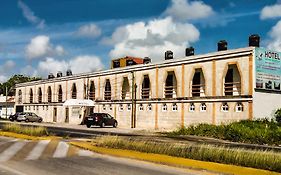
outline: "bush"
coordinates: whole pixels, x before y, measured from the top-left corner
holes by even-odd
[[[219,126],[208,124],[203,124],[195,125],[185,128],[178,129],[175,131],[168,133],[168,136],[187,135],[193,135],[211,137],[215,138],[228,140],[230,141],[248,143],[260,144],[281,145],[281,125],[266,119],[262,119],[260,120],[253,121],[247,120],[243,121],[235,122],[225,125],[217,125]]]
[[[278,109],[277,109],[274,115],[276,122],[280,123],[281,125],[281,108],[280,108]]]

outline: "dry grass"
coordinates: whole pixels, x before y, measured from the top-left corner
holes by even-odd
[[[181,145],[166,143],[157,143],[149,141],[132,141],[128,140],[115,136],[106,136],[98,139],[95,144],[98,146],[113,148],[122,149],[126,149],[148,153],[164,154],[166,155],[187,158],[198,160],[229,164],[248,167],[256,168],[274,171],[281,172],[281,154],[276,152],[268,151],[249,150],[243,149],[236,149],[224,147],[205,145]]]
[[[27,126],[23,126],[16,124],[5,124],[2,129],[2,131],[13,132],[13,133],[24,134],[30,136],[47,136],[49,135],[45,127],[35,127]]]

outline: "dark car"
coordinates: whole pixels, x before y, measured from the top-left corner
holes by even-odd
[[[117,127],[118,123],[116,119],[113,118],[110,114],[104,113],[94,113],[92,114],[91,114],[85,118],[85,123],[88,128],[90,128],[92,125],[97,126],[103,127],[108,126],[110,126]]]
[[[17,119],[17,118],[20,113],[21,112],[17,112],[14,114],[9,116],[9,120],[12,121],[18,120]]]
[[[31,112],[23,112],[19,114],[18,113],[17,120],[18,121],[33,122],[37,122],[41,123],[43,120],[43,118],[36,115],[35,113]]]

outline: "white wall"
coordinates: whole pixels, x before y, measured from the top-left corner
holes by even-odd
[[[275,113],[276,109],[281,108],[281,94],[270,93],[258,92],[254,92],[253,97],[253,115],[255,119],[260,118],[266,118],[264,117],[270,118],[274,117],[274,111]]]

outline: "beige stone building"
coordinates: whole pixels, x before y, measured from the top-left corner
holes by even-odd
[[[85,110],[97,112],[105,112],[110,114],[116,118],[120,127],[134,127],[148,129],[172,129],[198,123],[206,123],[217,124],[246,119],[250,119],[264,117],[272,117],[272,114],[276,109],[281,107],[281,102],[280,79],[281,73],[279,68],[279,80],[268,86],[268,82],[259,82],[262,78],[257,72],[256,66],[257,62],[260,58],[257,52],[260,54],[263,50],[257,47],[248,47],[239,49],[218,51],[217,52],[200,55],[191,55],[178,59],[164,60],[158,63],[151,63],[82,74],[66,76],[19,84],[16,87],[16,111],[30,111],[42,116],[45,122],[51,122],[81,124]],[[95,107],[63,106],[64,102],[69,99],[89,99],[95,102]]]

